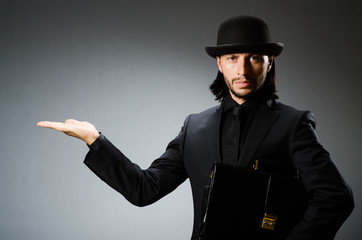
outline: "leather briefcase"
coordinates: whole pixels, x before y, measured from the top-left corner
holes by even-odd
[[[208,240],[239,239],[284,239],[292,229],[302,218],[307,206],[307,196],[298,174],[277,174],[267,171],[260,170],[257,166],[253,169],[219,163],[216,163],[211,174],[211,179],[206,198],[204,213],[200,229],[200,240]]]

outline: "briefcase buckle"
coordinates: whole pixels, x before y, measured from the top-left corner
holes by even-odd
[[[277,215],[275,214],[265,213],[261,223],[261,225],[260,227],[267,230],[274,230],[276,221],[277,221]]]
[[[252,168],[255,170],[259,170],[259,166],[260,162],[259,160],[254,160],[256,161],[252,164]]]

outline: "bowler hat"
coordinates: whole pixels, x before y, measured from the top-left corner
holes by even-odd
[[[246,53],[246,52],[263,54],[271,56],[277,56],[282,52],[284,45],[281,43],[275,43],[271,42],[271,36],[267,24],[262,20],[256,17],[250,16],[236,16],[228,19],[221,24],[218,31],[217,40],[217,46],[205,48],[208,55],[215,58],[224,54],[239,53]]]

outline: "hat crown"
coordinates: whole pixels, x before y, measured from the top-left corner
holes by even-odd
[[[250,16],[237,16],[239,17],[234,17],[227,20],[221,24],[218,31],[217,42],[218,46],[222,45],[237,44],[249,44],[270,43],[271,39],[270,33],[267,25],[265,22],[258,18]]]
[[[271,36],[267,24],[262,20],[256,17],[250,16],[239,16],[230,18],[221,24],[218,31],[217,40],[217,45],[215,46],[206,47],[205,49],[208,55],[215,58],[222,55],[236,53],[257,53],[272,56],[278,56],[282,52],[284,45],[279,42],[271,42]]]

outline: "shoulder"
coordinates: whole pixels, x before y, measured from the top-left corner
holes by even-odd
[[[194,120],[206,119],[207,118],[211,116],[220,111],[221,107],[221,105],[217,105],[219,106],[215,106],[198,113],[194,113],[189,115],[189,117],[193,119]]]
[[[222,115],[218,113],[221,113],[220,108],[221,110],[221,105],[217,105],[219,106],[212,107],[201,112],[197,113],[193,113],[187,116],[187,117],[184,122],[184,128],[188,128],[186,127],[190,125],[193,126],[199,126],[204,125],[210,120],[217,120],[219,115],[220,116]]]
[[[280,111],[281,117],[287,119],[296,121],[300,123],[308,123],[312,125],[314,129],[315,127],[315,117],[313,113],[311,111],[307,110],[301,110],[289,105],[280,102],[275,100],[273,100],[268,102],[268,106],[272,109],[276,109]]]

